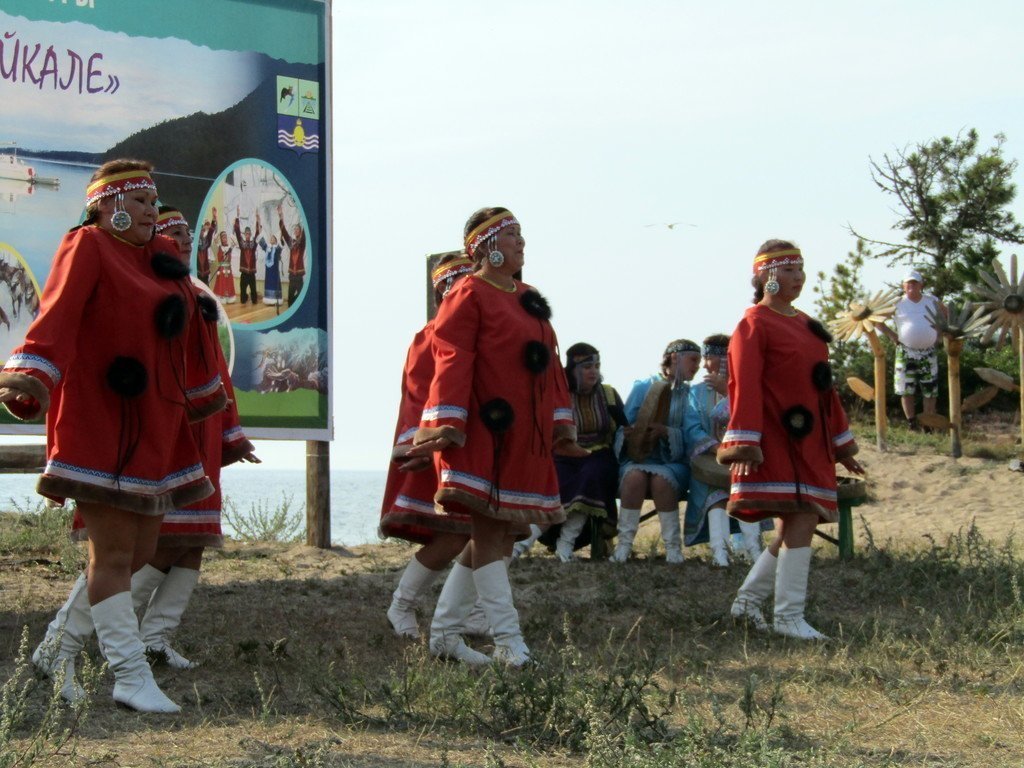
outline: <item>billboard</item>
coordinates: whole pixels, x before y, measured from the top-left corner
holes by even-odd
[[[112,158],[129,157],[152,161],[161,202],[181,209],[195,231],[191,270],[215,295],[223,309],[221,334],[244,427],[251,437],[314,440],[330,440],[330,206],[329,3],[319,0],[131,0],[5,0],[0,8],[0,279],[0,366],[20,343],[36,312],[54,252],[63,234],[84,216],[84,191],[95,168]],[[42,434],[42,426],[17,422],[0,408],[0,434]]]

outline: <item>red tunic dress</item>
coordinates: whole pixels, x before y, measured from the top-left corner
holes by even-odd
[[[433,344],[435,370],[416,442],[442,435],[453,440],[453,445],[436,455],[441,483],[435,499],[449,512],[481,514],[522,523],[556,523],[564,520],[552,450],[556,440],[575,437],[571,402],[547,306],[535,290],[516,281],[515,292],[507,292],[474,275],[459,282],[446,297],[435,320]]]
[[[179,505],[190,504],[209,495],[213,489],[204,472],[185,412],[184,332],[180,320],[189,316],[187,282],[159,275],[152,260],[155,253],[174,254],[178,250],[173,241],[158,235],[146,246],[134,246],[97,227],[87,225],[65,235],[57,252],[43,293],[39,313],[27,332],[25,343],[13,352],[0,375],[0,384],[31,395],[30,403],[12,401],[5,405],[17,418],[30,419],[46,413],[47,465],[36,486],[41,494],[62,503],[67,498],[106,504],[146,514],[162,514]]]
[[[197,309],[196,320],[190,324],[188,353],[187,378],[202,381],[212,378],[217,398],[211,394],[209,386],[189,389],[192,433],[200,452],[203,468],[215,489],[211,495],[193,504],[168,511],[162,520],[159,535],[161,544],[173,546],[223,546],[223,536],[221,524],[222,498],[220,479],[221,468],[235,462],[254,450],[241,428],[230,377],[218,337],[215,299],[193,281],[192,288],[197,304],[203,295],[208,299],[207,310]],[[76,509],[72,533],[74,538],[84,540],[86,536],[84,520]]]
[[[468,516],[459,514],[443,514],[435,507],[434,496],[438,489],[437,474],[433,466],[417,471],[402,471],[399,464],[392,461],[389,466],[381,515],[380,531],[383,536],[396,537],[413,542],[426,544],[433,540],[435,532],[446,532],[470,535],[470,521]],[[434,373],[434,363],[432,353],[432,334],[433,320],[415,335],[408,351],[402,380],[402,395],[395,435],[393,457],[401,456],[412,443],[412,439],[417,429]]]
[[[718,461],[729,464],[741,461],[763,461],[754,473],[743,476],[732,473],[728,512],[739,519],[753,521],[794,512],[815,511],[823,521],[834,522],[837,518],[835,461],[856,454],[857,447],[831,379],[826,341],[811,327],[818,324],[803,313],[787,317],[760,304],[746,310],[729,343],[729,396],[732,414],[718,453]]]
[[[222,303],[233,303],[236,299],[231,260],[233,248],[218,246],[217,250],[216,273],[213,288],[214,292]]]

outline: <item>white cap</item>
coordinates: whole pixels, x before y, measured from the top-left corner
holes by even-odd
[[[916,281],[920,283],[923,283],[922,277],[919,271],[911,269],[906,272],[902,282],[905,283],[911,281]]]

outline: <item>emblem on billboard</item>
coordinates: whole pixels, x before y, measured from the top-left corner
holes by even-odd
[[[320,87],[318,82],[282,76],[278,76],[275,94],[277,100],[278,128],[277,135],[279,147],[295,151],[300,154],[304,152],[318,152],[320,139]]]

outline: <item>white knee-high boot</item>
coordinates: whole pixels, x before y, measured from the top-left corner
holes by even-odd
[[[473,571],[473,579],[483,607],[494,633],[495,648],[493,658],[514,667],[521,667],[530,660],[530,652],[523,638],[520,626],[518,613],[514,605],[512,591],[507,569],[503,561],[495,561]]]
[[[530,535],[525,539],[514,543],[511,559],[517,559],[528,552],[543,533],[543,530],[537,524],[530,524]]]
[[[804,617],[809,569],[812,552],[811,546],[791,549],[783,547],[779,552],[775,586],[774,631],[778,634],[797,639],[814,640],[829,639],[806,622]]]
[[[456,561],[444,583],[433,617],[430,628],[429,650],[434,656],[456,660],[474,666],[490,664],[492,660],[486,655],[471,648],[466,644],[461,634],[464,625],[474,606],[477,596],[473,570]]]
[[[417,558],[413,557],[404,570],[393,596],[391,604],[387,611],[387,617],[396,635],[417,640],[420,636],[415,609],[418,598],[433,584],[443,571],[434,571],[421,564]]]
[[[772,592],[775,582],[778,559],[766,548],[754,563],[738,591],[730,610],[731,615],[735,618],[745,618],[759,631],[766,631],[770,628],[762,613],[761,606]]]
[[[131,591],[134,610],[138,613],[144,613],[154,592],[167,576],[167,574],[147,563],[132,575],[131,584]]]
[[[123,592],[114,595],[92,606],[91,611],[101,648],[115,676],[113,695],[115,701],[142,712],[161,713],[179,713],[181,708],[164,694],[156,684],[145,655],[145,649],[141,639],[130,592]]]
[[[586,523],[589,516],[584,512],[572,512],[562,525],[556,547],[556,555],[561,562],[565,563],[574,562],[575,542]]]
[[[493,637],[493,631],[483,609],[482,603],[478,595],[472,609],[464,623],[462,632],[464,635],[483,636],[488,636]],[[508,556],[503,558],[507,570],[515,561],[514,557]]]
[[[195,569],[176,567],[172,567],[154,591],[140,623],[140,632],[145,648],[153,654],[162,654],[167,664],[175,669],[188,669],[196,666],[172,648],[169,642],[169,636],[178,627],[199,579],[199,571]]]
[[[725,509],[721,507],[714,507],[707,511],[709,538],[709,544],[712,554],[712,565],[719,567],[727,567],[729,563],[727,547],[728,543],[729,531],[728,515]]]
[[[65,673],[60,695],[69,702],[75,703],[84,698],[85,692],[75,679],[75,660],[94,629],[87,592],[86,578],[84,572],[76,580],[67,599],[49,625],[43,639],[32,654],[33,665],[44,675],[52,678],[62,667]]]
[[[659,511],[658,515],[661,527],[661,532],[666,551],[666,562],[672,564],[680,564],[684,562],[684,557],[681,546],[682,543],[679,512],[678,508],[672,511]]]
[[[640,509],[631,509],[623,507],[619,510],[617,526],[617,545],[609,560],[615,563],[626,563],[631,553],[634,540],[639,527]]]
[[[762,551],[760,522],[753,522],[739,521],[739,525],[742,539],[743,550],[745,554],[752,562],[756,561]]]

